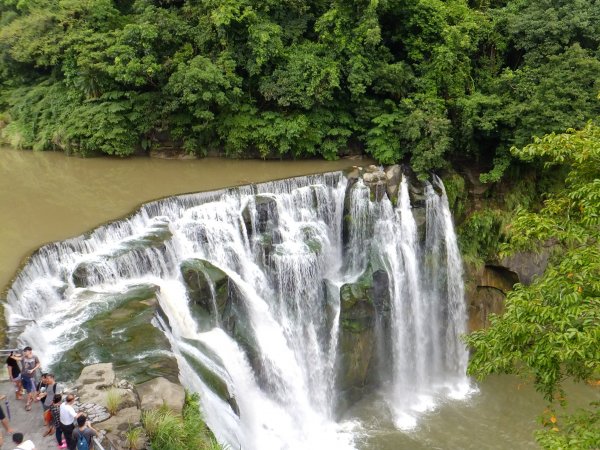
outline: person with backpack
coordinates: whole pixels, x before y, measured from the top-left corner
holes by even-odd
[[[93,450],[94,447],[93,442],[93,437],[98,436],[98,432],[93,428],[85,415],[80,415],[77,419],[78,428],[75,429],[73,433],[73,440],[76,444],[76,450]]]

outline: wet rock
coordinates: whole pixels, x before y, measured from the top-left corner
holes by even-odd
[[[160,375],[176,379],[178,372],[176,362],[170,351],[170,344],[164,334],[152,324],[157,313],[158,305],[156,294],[158,286],[149,285],[133,285],[119,293],[108,293],[91,291],[83,291],[80,295],[93,296],[94,301],[115,305],[111,309],[97,314],[78,329],[69,330],[75,340],[80,340],[72,348],[65,352],[56,366],[56,372],[65,378],[74,377],[81,371],[84,365],[93,362],[111,362],[121,376],[141,382]],[[143,355],[137,359],[135,355]]]
[[[373,290],[371,274],[367,274],[359,279],[356,283],[351,283],[343,285],[340,290],[340,315],[339,358],[338,387],[343,391],[354,388],[361,388],[366,384],[372,356],[375,352],[375,332],[376,308],[372,298]]]
[[[229,284],[229,277],[220,269],[208,261],[194,258],[183,261],[180,266],[180,270],[190,299],[207,313],[211,318],[211,327],[217,323],[222,314],[228,300]]]
[[[399,186],[402,179],[402,170],[400,165],[393,165],[389,167],[385,170],[386,178],[386,192],[389,198],[395,206],[397,203],[398,194],[399,190]]]
[[[221,375],[198,359],[184,351],[183,354],[187,361],[197,374],[201,377],[204,382],[216,395],[229,404],[233,412],[239,416],[240,412],[236,399],[229,389],[229,385],[225,379]],[[214,364],[222,367],[222,362],[219,357],[212,352],[201,342],[195,340],[194,345],[200,348],[204,354],[208,356],[212,360]],[[222,368],[222,374],[227,374],[226,370]]]
[[[260,233],[264,233],[269,230],[277,228],[279,221],[279,213],[277,207],[277,202],[275,196],[264,195],[260,194],[251,199],[242,212],[242,216],[248,236],[252,236],[255,232]]]
[[[76,384],[80,387],[78,391],[80,398],[84,389],[91,392],[104,390],[114,385],[116,377],[112,363],[103,363],[99,364],[96,364],[84,367],[81,372]],[[85,399],[82,401],[86,402],[90,400]]]
[[[135,386],[140,402],[140,409],[145,410],[159,408],[164,405],[176,412],[181,413],[184,404],[185,396],[185,391],[181,385],[173,383],[162,377],[159,377]]]

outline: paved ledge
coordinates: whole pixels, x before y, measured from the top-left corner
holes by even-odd
[[[3,379],[0,383],[0,394],[6,395],[8,403],[8,408],[10,412],[10,424],[14,431],[23,433],[26,440],[31,440],[35,445],[36,450],[57,450],[57,443],[54,434],[44,437],[45,427],[42,414],[42,407],[40,402],[34,402],[30,411],[25,411],[25,399],[19,401],[15,399],[14,386],[10,381]],[[12,437],[1,427],[4,443],[0,448],[3,449],[13,449]],[[1,400],[0,404],[8,418],[6,400]]]

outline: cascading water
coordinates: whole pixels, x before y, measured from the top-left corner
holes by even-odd
[[[338,387],[342,327],[340,289],[376,272],[387,279],[388,305],[377,304],[377,360],[369,370],[382,372],[368,378],[373,388],[382,391],[398,428],[414,427],[417,416],[447,394],[458,396],[458,388],[469,385],[465,376],[467,353],[458,336],[466,330],[460,257],[446,198],[439,178],[425,185],[425,234],[421,239],[410,201],[408,179],[401,179],[397,207],[385,195],[379,202],[370,199],[370,189],[359,179],[351,187],[341,173],[287,180],[205,194],[193,194],[149,203],[131,218],[99,228],[90,234],[41,248],[21,272],[8,293],[7,318],[12,336],[35,347],[48,364],[57,362],[67,350],[87,338],[80,326],[100,314],[116,307],[133,287],[145,286],[156,294],[161,310],[154,323],[163,330],[178,363],[181,384],[200,393],[207,422],[220,439],[239,449],[331,449],[356,448],[353,422],[339,422],[339,399],[345,395]],[[103,358],[90,356],[85,364],[97,362]]]

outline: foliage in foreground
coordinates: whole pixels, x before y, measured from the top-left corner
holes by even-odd
[[[216,440],[204,422],[199,407],[199,398],[197,393],[191,394],[186,392],[185,402],[181,417],[165,406],[157,409],[147,411],[143,414],[142,422],[154,450],[187,450],[191,449],[206,450],[221,450],[225,449]]]
[[[492,317],[490,328],[472,333],[466,340],[473,350],[468,372],[480,378],[493,373],[516,373],[533,379],[535,385],[548,401],[566,404],[563,382],[567,378],[592,381],[600,376],[600,128],[590,123],[584,128],[560,134],[550,134],[521,149],[513,149],[514,153],[523,160],[544,159],[546,166],[563,165],[568,168],[564,189],[548,196],[539,212],[518,211],[509,230],[509,241],[504,251],[508,253],[518,250],[534,249],[541,243],[552,243],[555,249],[551,262],[543,275],[528,286],[518,285],[507,295],[505,315]],[[600,434],[598,404],[593,404],[590,409],[569,417],[557,419],[553,405],[550,419],[546,420],[547,431],[538,433],[538,442],[546,449],[594,449],[600,447]]]
[[[486,179],[496,180],[510,164],[509,146],[530,143],[531,136],[581,125],[600,112],[594,97],[600,86],[600,0],[469,1],[465,0],[308,0],[304,1],[264,0],[191,1],[165,0],[0,0],[0,128],[6,124],[2,137],[16,146],[40,150],[59,149],[85,156],[93,152],[122,156],[171,141],[198,155],[215,148],[229,156],[322,157],[333,160],[351,148],[364,150],[383,164],[409,160],[418,173],[446,166],[449,159],[496,160],[496,167]]]

